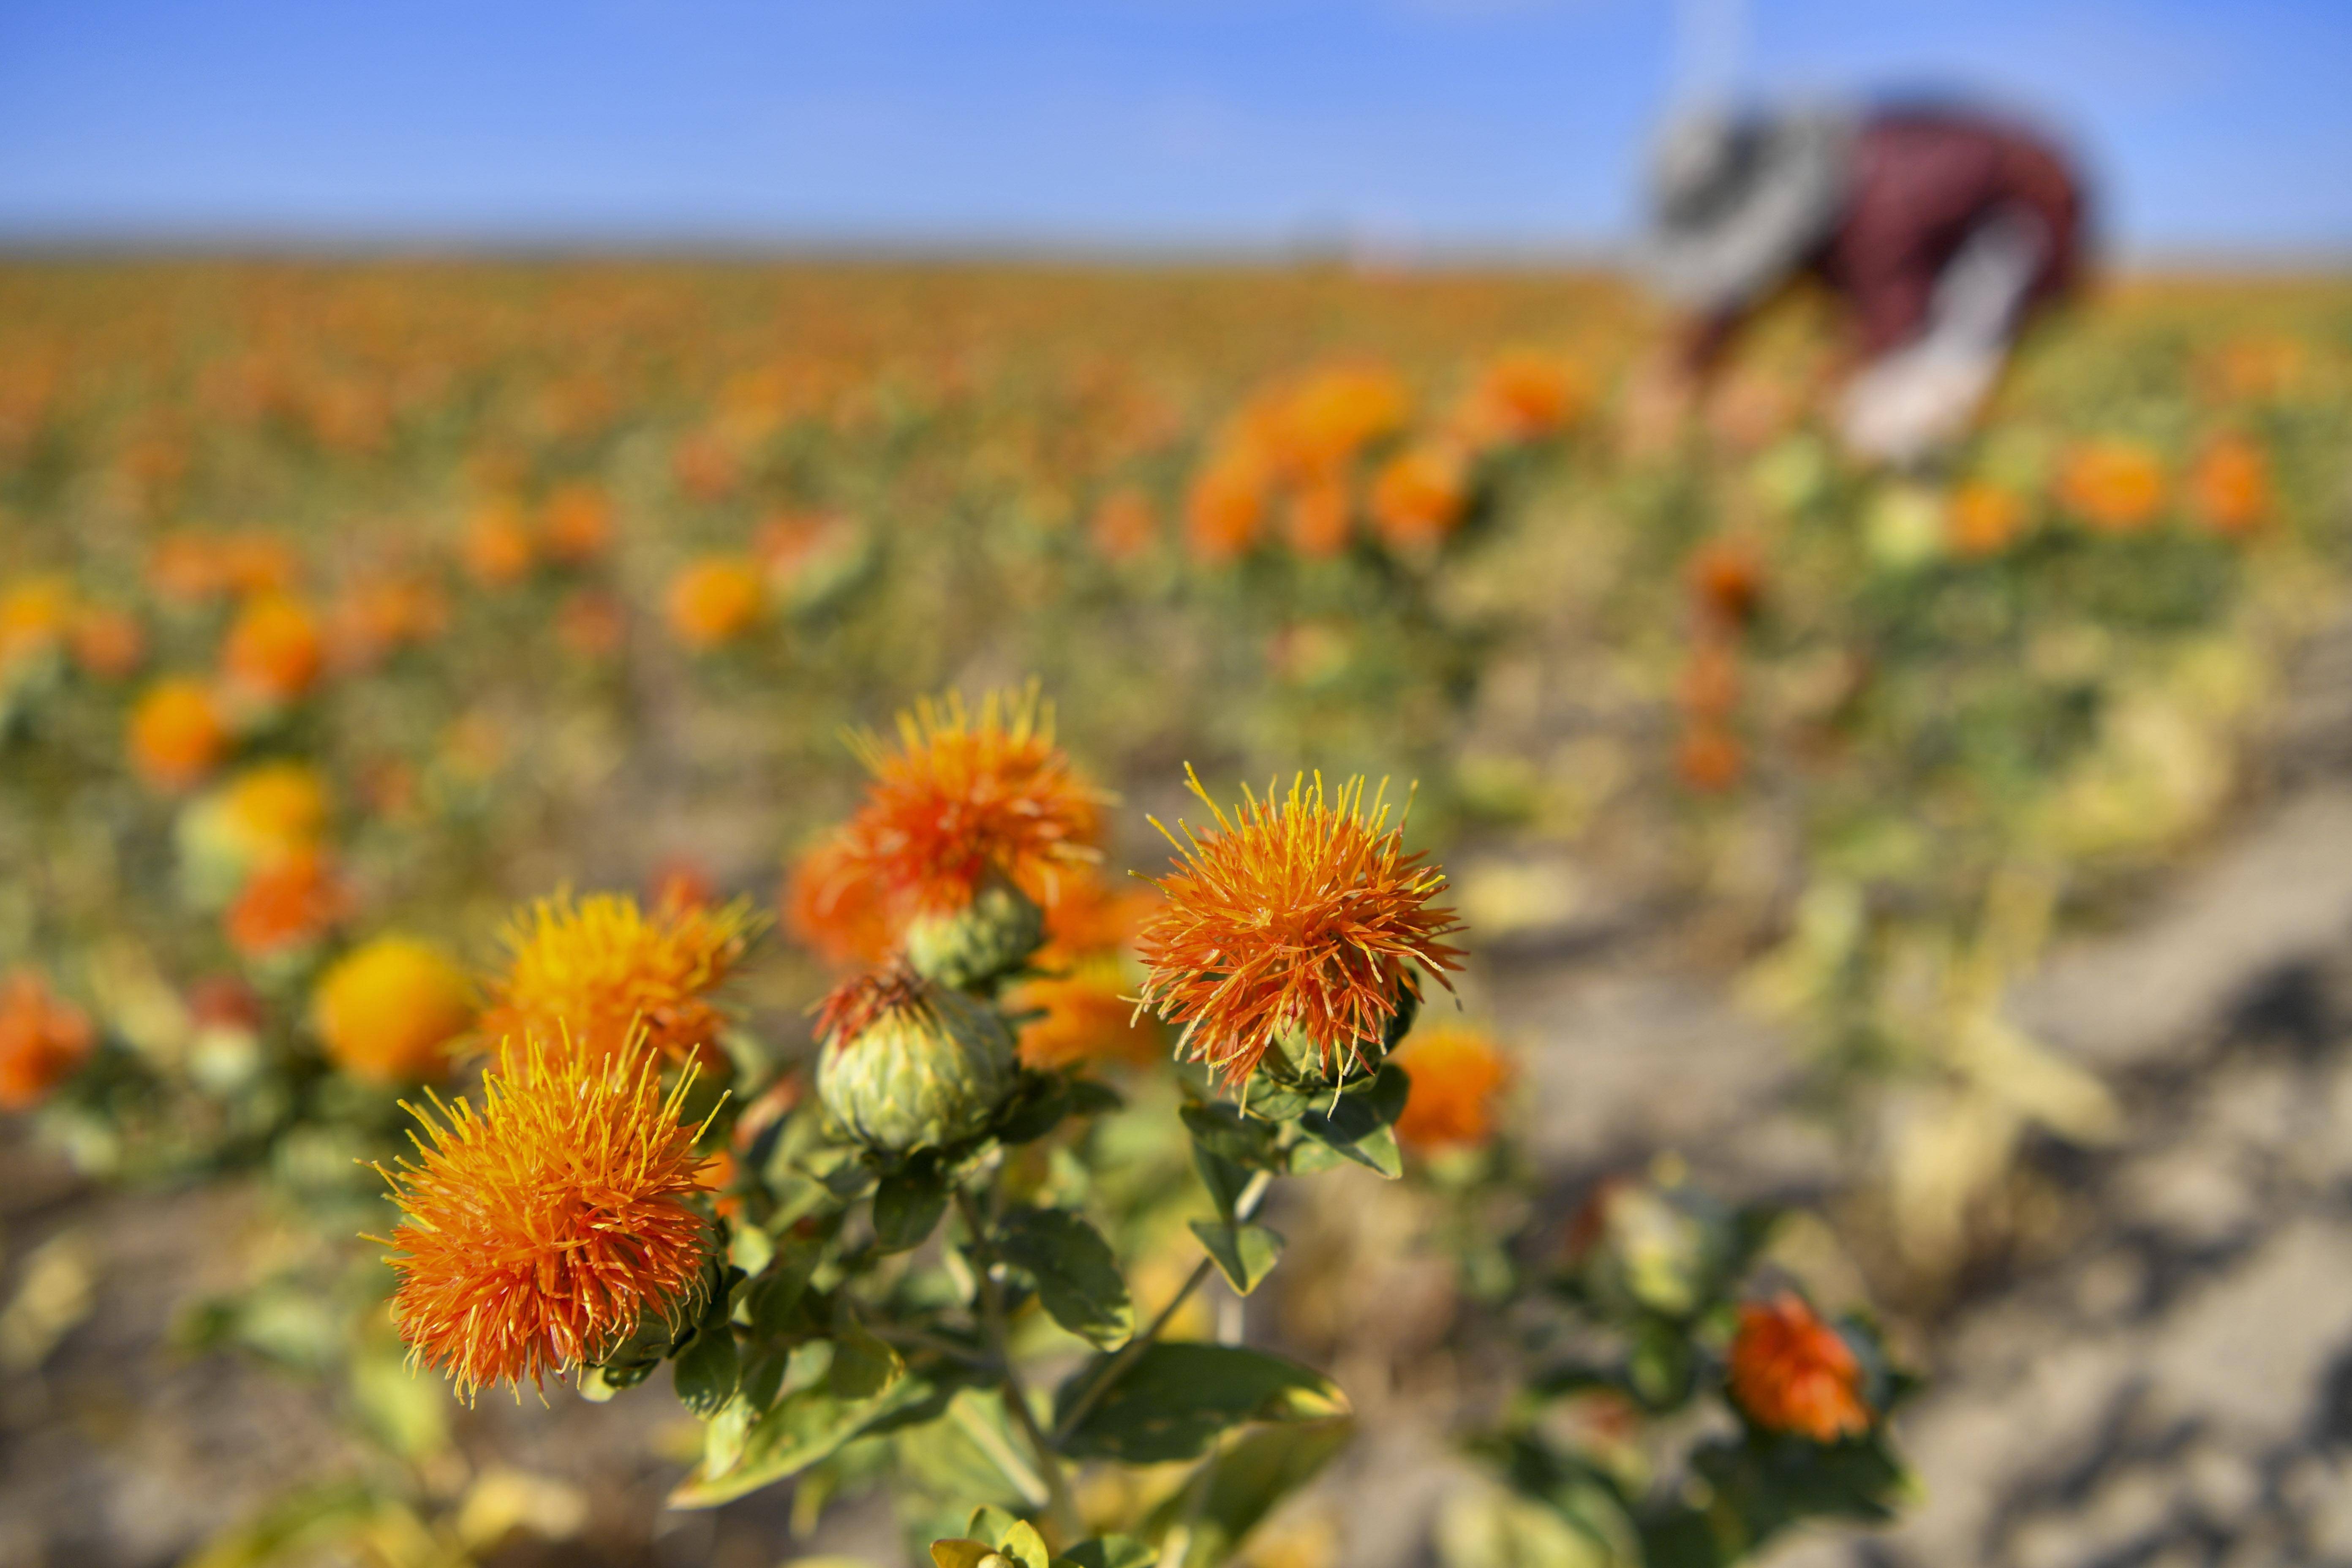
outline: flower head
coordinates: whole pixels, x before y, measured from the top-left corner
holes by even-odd
[[[1252,796],[1230,817],[1192,776],[1191,788],[1214,816],[1218,830],[1177,843],[1179,870],[1158,882],[1168,899],[1138,936],[1146,974],[1141,997],[1183,1031],[1181,1046],[1234,1086],[1247,1079],[1282,1032],[1296,1032],[1312,1055],[1334,1070],[1376,1059],[1400,1008],[1419,998],[1419,970],[1444,983],[1459,952],[1440,939],[1461,929],[1451,910],[1431,905],[1446,885],[1443,873],[1403,849],[1402,834],[1377,796],[1366,814],[1362,779],[1352,779],[1327,798],[1319,775],[1309,787],[1301,774],[1285,798]]]
[[[2130,532],[2148,526],[2164,507],[2167,478],[2157,453],[2136,441],[2110,438],[2084,443],[2068,455],[2058,480],[2059,496],[2065,507],[2095,528],[2113,532]]]
[[[72,1073],[89,1055],[94,1039],[90,1019],[79,1009],[54,995],[40,974],[25,969],[0,980],[0,1110],[21,1110],[39,1103],[56,1085]]]
[[[320,938],[344,917],[350,907],[349,896],[330,862],[313,848],[302,848],[257,868],[247,879],[227,910],[225,925],[231,945],[247,957],[263,957],[305,945]]]
[[[1097,958],[1082,963],[1066,973],[1023,981],[1007,992],[1006,1005],[1011,1014],[1039,1014],[1020,1026],[1018,1041],[1021,1062],[1034,1069],[1051,1070],[1084,1062],[1108,1060],[1142,1068],[1164,1057],[1164,1037],[1156,1018],[1136,1007],[1118,961]]]
[[[160,789],[179,790],[193,784],[213,770],[226,750],[230,740],[214,697],[203,683],[188,678],[166,678],[149,686],[133,705],[128,725],[128,745],[134,769],[150,784]]]
[[[1448,445],[1420,445],[1399,453],[1383,465],[1372,482],[1369,510],[1382,539],[1391,549],[1407,553],[1423,553],[1434,550],[1463,523],[1469,500],[1469,479],[1464,456]]]
[[[1866,1432],[1874,1417],[1862,1394],[1863,1367],[1847,1341],[1793,1292],[1782,1291],[1769,1300],[1744,1304],[1729,1354],[1728,1379],[1732,1397],[1752,1420],[1768,1430],[1797,1434],[1825,1445]]]
[[[511,923],[505,940],[513,956],[505,977],[494,984],[482,1032],[490,1038],[525,1039],[602,1059],[637,1043],[671,1060],[718,1066],[717,1044],[729,1017],[710,998],[747,952],[756,927],[747,902],[717,908],[672,900],[647,913],[627,894],[595,894],[578,900],[562,894],[538,902]]]
[[[766,611],[766,589],[758,563],[748,558],[712,556],[696,561],[680,571],[668,585],[665,605],[668,624],[678,643],[692,650],[704,651],[720,647],[748,633]]]
[[[2231,537],[2248,534],[2260,527],[2271,511],[2273,496],[2268,462],[2263,448],[2243,436],[2226,435],[2214,439],[2202,450],[2189,479],[2197,518],[2213,532]]]
[[[222,651],[223,667],[233,683],[271,700],[285,701],[300,696],[315,683],[323,667],[325,644],[319,624],[308,608],[288,595],[271,593],[248,599],[230,626]]]
[[[898,920],[957,911],[969,905],[994,869],[1048,909],[1058,900],[1063,878],[1095,860],[1100,795],[1084,781],[1054,742],[1051,708],[1039,700],[1034,687],[1020,694],[990,694],[975,717],[958,693],[900,716],[898,748],[869,733],[853,740],[873,776],[865,802],[844,833],[838,875],[873,879]]]
[[[1973,479],[1958,487],[1949,499],[1946,519],[1948,537],[1955,552],[1966,557],[1978,558],[1999,554],[2023,532],[2027,520],[2023,499],[2011,490],[1988,481]]]
[[[704,1189],[694,1145],[700,1130],[679,1120],[686,1079],[664,1097],[651,1056],[619,1068],[571,1053],[551,1056],[534,1046],[502,1049],[499,1067],[485,1076],[480,1111],[461,1100],[437,1121],[420,1111],[419,1158],[384,1173],[405,1217],[386,1241],[399,1281],[392,1313],[414,1360],[445,1370],[467,1398],[486,1384],[533,1383],[603,1361],[648,1317],[674,1320],[692,1295],[709,1244],[708,1226],[690,1201]]]
[[[436,949],[411,938],[383,935],[360,946],[338,961],[320,977],[313,996],[315,1021],[330,1058],[352,1076],[378,1082],[418,1081],[437,1078],[445,1071],[451,1045],[472,1025],[475,1007],[463,973]]]
[[[1411,1088],[1405,1109],[1393,1126],[1397,1138],[1408,1146],[1421,1151],[1480,1146],[1486,1142],[1495,1130],[1496,1099],[1511,1079],[1510,1065],[1492,1040],[1477,1031],[1458,1027],[1435,1027],[1414,1037],[1394,1058],[1409,1075]]]
[[[840,967],[877,964],[887,958],[896,945],[898,931],[879,886],[851,861],[849,847],[838,837],[826,838],[795,862],[788,873],[782,905],[784,922],[792,936],[829,963]]]

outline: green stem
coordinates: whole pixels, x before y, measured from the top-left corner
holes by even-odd
[[[1035,1419],[1023,1378],[1010,1352],[1001,1286],[995,1277],[992,1246],[976,1204],[967,1190],[960,1187],[954,1193],[958,1209],[974,1241],[978,1294],[984,1336],[997,1362],[1004,1405],[1037,1458],[1039,1474],[1046,1490],[1048,1513],[1065,1545],[1076,1543],[1084,1534],[1084,1527],[1058,1454]]]
[[[1057,1443],[1066,1439],[1157,1338],[1215,1267],[1213,1259],[1203,1256],[1188,1278],[1146,1328],[1118,1352],[1071,1405],[1057,1424],[1053,1436]],[[1252,1219],[1270,1190],[1273,1178],[1270,1171],[1255,1172],[1234,1200],[1234,1221],[1237,1226]]]

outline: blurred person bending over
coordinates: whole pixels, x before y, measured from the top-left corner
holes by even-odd
[[[1744,322],[1787,285],[1807,276],[1827,286],[1848,319],[1863,361],[1841,395],[1840,426],[1857,456],[1901,465],[1916,464],[1961,435],[1994,384],[2027,317],[2074,286],[2081,265],[2084,195],[2064,155],[2030,131],[1968,110],[1911,107],[1853,115],[1820,112],[1696,112],[1670,124],[1656,152],[1647,269],[1659,289],[1691,315],[1666,381],[1678,405],[1722,360]]]

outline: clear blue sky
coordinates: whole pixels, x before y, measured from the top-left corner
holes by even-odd
[[[1341,241],[1407,249],[1591,250],[1627,232],[1642,134],[1676,80],[1730,73],[1750,88],[1843,91],[1907,84],[1968,88],[2036,110],[2075,132],[2104,177],[2108,231],[2132,253],[2352,254],[2352,0],[858,0],[758,5],[710,0],[310,0],[307,3],[0,0],[0,241],[104,237],[1253,247]]]

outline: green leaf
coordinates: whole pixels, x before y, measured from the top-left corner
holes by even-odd
[[[1221,1217],[1230,1223],[1235,1216],[1235,1207],[1251,1177],[1251,1173],[1242,1165],[1217,1152],[1208,1145],[1196,1141],[1192,1144],[1195,1167]]]
[[[1112,1249],[1095,1228],[1082,1217],[1067,1210],[1015,1207],[1005,1214],[993,1244],[1003,1258],[1034,1277],[1045,1309],[1062,1327],[1103,1349],[1117,1349],[1134,1332],[1133,1306]]]
[[[1285,1244],[1284,1237],[1262,1225],[1192,1221],[1190,1226],[1234,1290],[1246,1297],[1275,1268]]]
[[[1272,1124],[1244,1116],[1231,1105],[1218,1102],[1187,1104],[1179,1113],[1195,1143],[1236,1164],[1251,1170],[1275,1170],[1281,1162],[1277,1131]]]
[[[1303,1422],[1323,1420],[1349,1413],[1346,1396],[1322,1374],[1276,1355],[1242,1347],[1160,1342],[1139,1353],[1071,1432],[1062,1450],[1075,1458],[1151,1463],[1197,1458],[1233,1426],[1251,1422]],[[1065,1382],[1056,1396],[1057,1422],[1107,1364],[1100,1358]]]
[[[1203,1568],[1230,1562],[1245,1537],[1285,1497],[1314,1478],[1350,1438],[1354,1423],[1342,1416],[1292,1426],[1265,1427],[1247,1433],[1207,1461],[1194,1477],[1160,1506],[1147,1526],[1157,1536],[1181,1521],[1191,1523],[1181,1563]]]
[[[725,1474],[712,1475],[698,1468],[670,1493],[669,1506],[683,1509],[713,1508],[788,1478],[824,1459],[871,1427],[929,1397],[934,1391],[922,1378],[902,1377],[880,1394],[863,1399],[845,1399],[822,1384],[791,1393],[752,1426],[738,1464]]]
[[[1025,1568],[1050,1568],[1050,1553],[1043,1538],[1034,1526],[1025,1521],[1017,1521],[999,1538],[999,1550]]]
[[[912,1250],[929,1237],[944,1213],[950,1194],[935,1172],[927,1166],[911,1166],[882,1176],[874,1196],[872,1209],[877,1251],[888,1254]]]
[[[824,1258],[824,1242],[812,1238],[788,1237],[780,1246],[766,1270],[752,1282],[747,1293],[749,1322],[756,1337],[782,1340],[812,1326],[799,1322],[797,1311],[810,1281]]]
[[[992,1551],[1019,1521],[1018,1516],[1003,1509],[991,1505],[983,1505],[974,1509],[966,1528],[967,1535],[991,1542]]]
[[[1152,1568],[1158,1561],[1158,1553],[1144,1542],[1129,1536],[1113,1534],[1081,1542],[1055,1562],[1055,1568]]]
[[[885,1393],[906,1374],[905,1361],[895,1349],[868,1331],[851,1315],[844,1302],[835,1325],[833,1358],[826,1373],[826,1387],[836,1395],[846,1400],[870,1399]]]
[[[1297,1120],[1307,1137],[1392,1180],[1402,1174],[1402,1161],[1391,1127],[1402,1111],[1411,1089],[1408,1076],[1392,1063],[1385,1063],[1369,1083],[1325,1101],[1328,1110],[1309,1110]]]
[[[735,1393],[740,1371],[734,1333],[722,1311],[714,1317],[707,1317],[674,1360],[673,1373],[677,1396],[696,1415],[707,1417],[715,1415]]]

